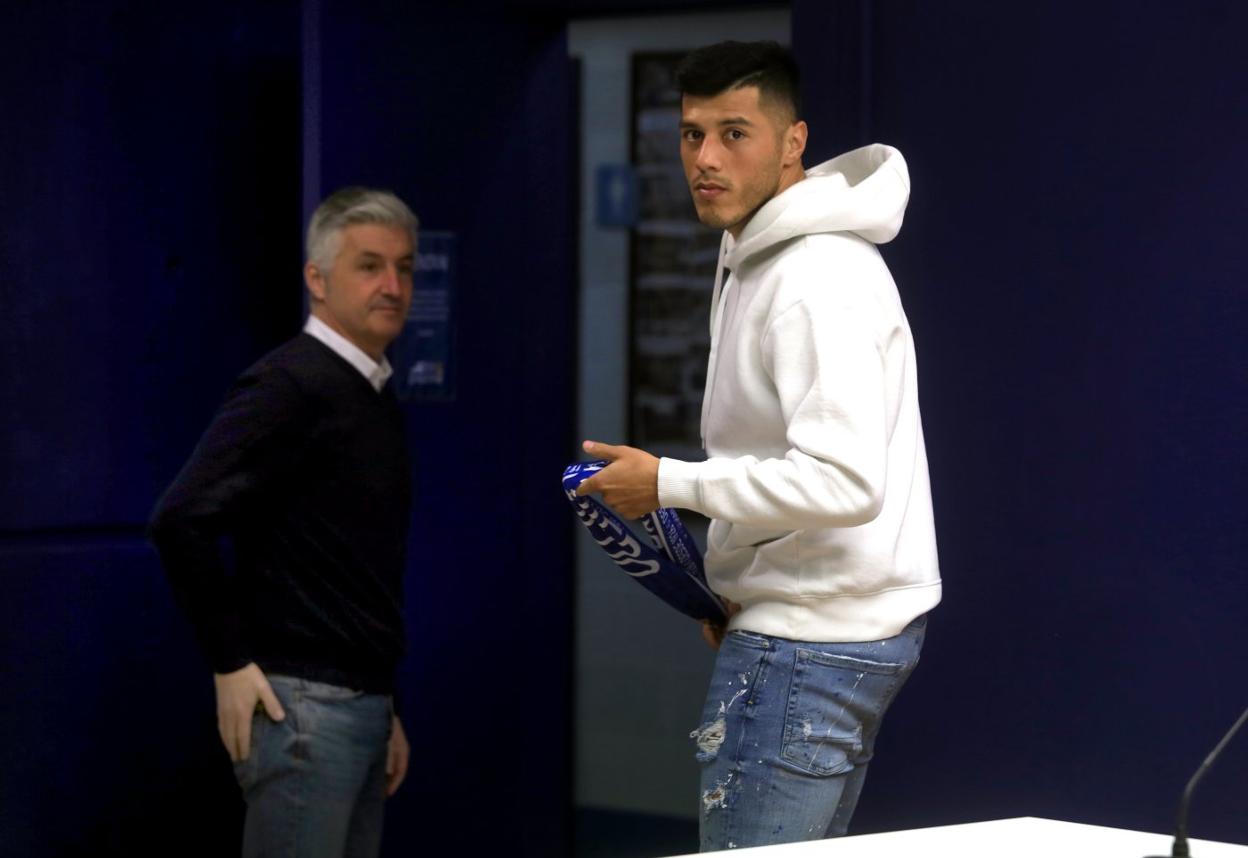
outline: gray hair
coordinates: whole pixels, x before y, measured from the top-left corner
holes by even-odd
[[[306,236],[306,259],[327,275],[341,247],[344,229],[355,224],[378,224],[392,226],[407,230],[411,237],[414,253],[417,241],[418,219],[404,202],[391,192],[372,188],[353,186],[340,189],[322,201],[311,217]]]

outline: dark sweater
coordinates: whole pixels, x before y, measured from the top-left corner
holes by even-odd
[[[188,613],[214,672],[227,673],[255,661],[262,669],[372,692],[392,691],[396,666],[405,646],[401,608],[401,587],[411,495],[410,474],[400,411],[388,386],[379,395],[357,369],[306,332],[265,356],[239,378],[192,455],[154,510],[150,531],[180,605]],[[233,564],[223,558],[232,542]]]

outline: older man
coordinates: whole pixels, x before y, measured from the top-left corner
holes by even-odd
[[[406,775],[409,747],[392,702],[397,664],[404,649],[401,589],[411,496],[410,469],[399,407],[387,382],[392,370],[382,351],[401,332],[411,300],[417,220],[405,204],[389,192],[347,187],[324,200],[310,220],[304,276],[312,309],[302,333],[270,353],[240,376],[195,450],[153,513],[150,532],[180,605],[188,614],[214,674],[219,731],[247,803],[243,855],[375,857],[379,850],[384,802]]]

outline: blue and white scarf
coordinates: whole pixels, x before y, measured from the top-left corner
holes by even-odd
[[[578,497],[575,492],[580,483],[602,470],[608,463],[604,461],[570,464],[563,473],[562,482],[563,488],[579,519],[597,543],[624,572],[674,608],[693,618],[723,624],[727,619],[722,600],[708,588],[700,550],[673,508],[661,508],[644,516],[640,521],[654,547],[644,545],[620,519],[601,502],[590,496]]]

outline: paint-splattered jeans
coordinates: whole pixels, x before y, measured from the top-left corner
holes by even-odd
[[[392,704],[389,695],[369,694],[334,685],[270,673],[268,679],[287,716],[277,723],[260,711],[253,718],[250,758],[235,764],[235,773],[247,804],[242,851],[244,858],[372,858],[379,854],[385,796],[385,760],[392,722]]]
[[[926,617],[920,617],[895,637],[880,641],[857,643],[807,643],[736,630],[727,635],[719,651],[699,729],[692,733],[701,767],[700,850],[707,851],[843,836],[856,806],[884,713],[918,661],[926,629]]]

